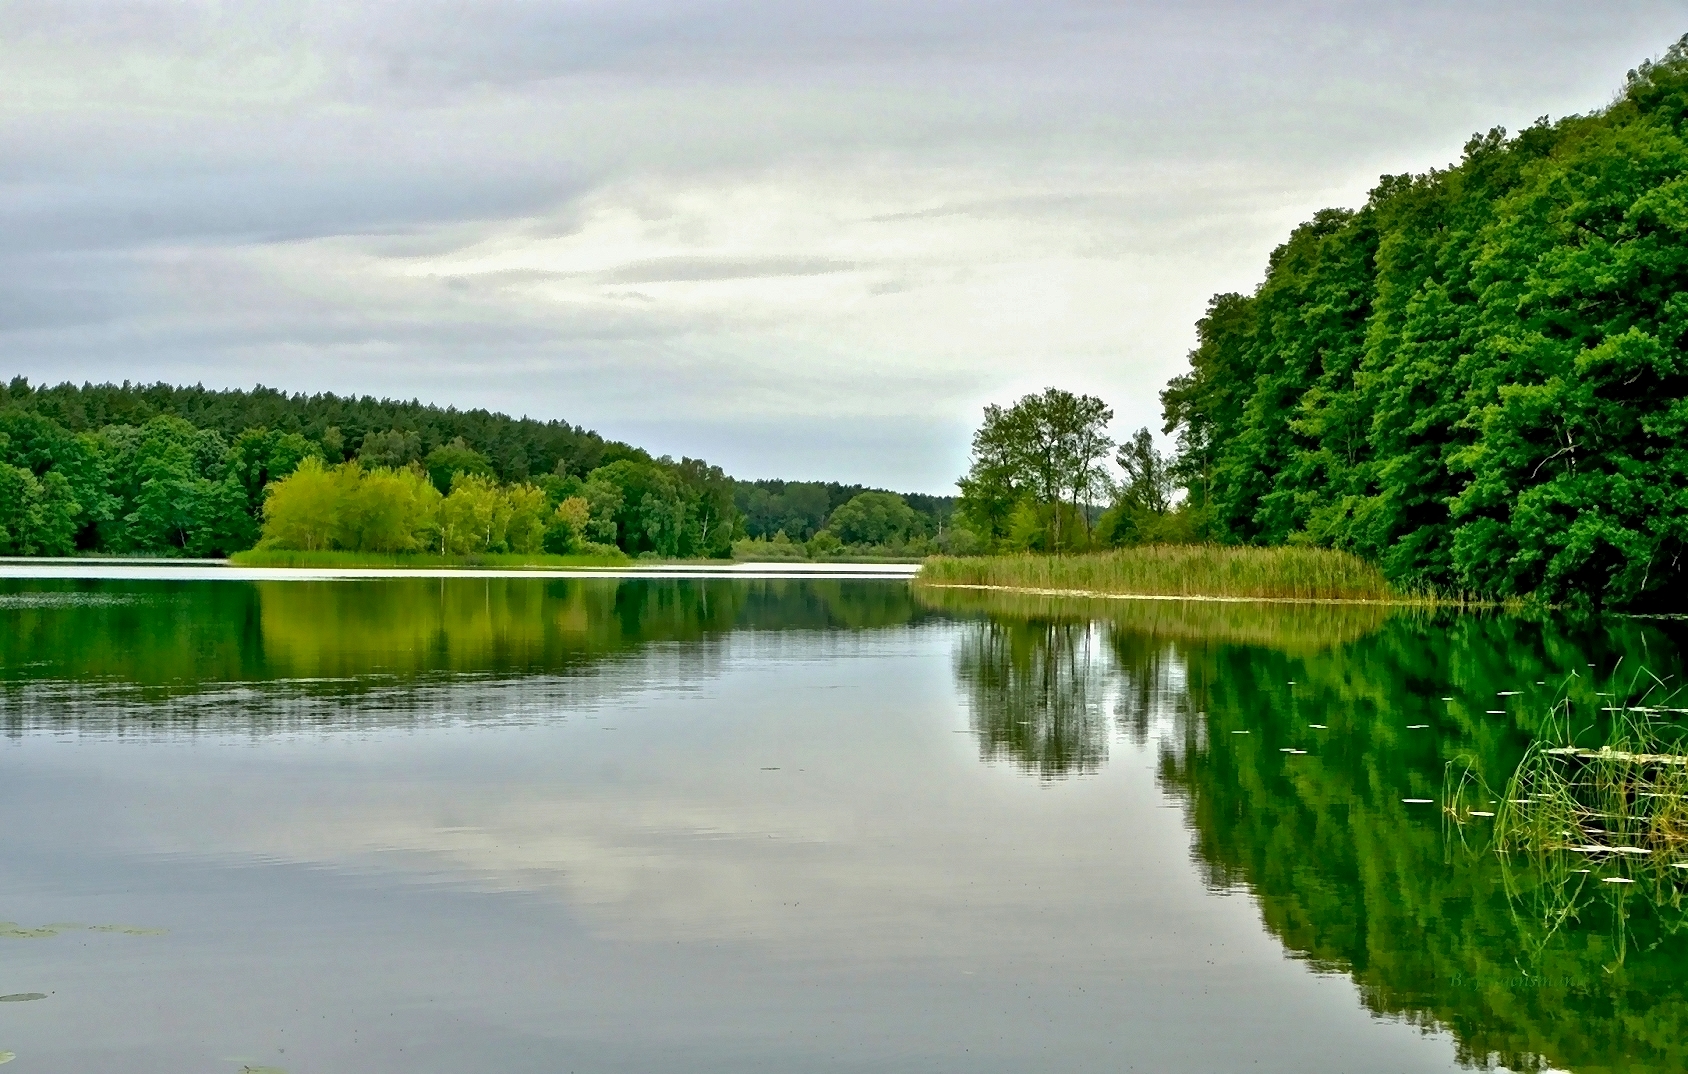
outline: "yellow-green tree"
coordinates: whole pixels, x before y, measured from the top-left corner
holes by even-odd
[[[341,526],[340,519],[344,503],[357,483],[360,473],[356,466],[325,467],[320,459],[313,456],[305,459],[291,475],[269,485],[263,510],[264,524],[260,547],[317,551],[333,547]]]
[[[343,547],[361,550],[385,552],[412,552],[428,547],[432,535],[437,529],[436,517],[442,497],[425,474],[418,470],[377,468],[361,474],[355,488],[344,505],[342,523],[337,538]],[[357,469],[360,465],[355,461],[344,464],[345,469]]]
[[[509,512],[509,519],[506,529],[506,543],[510,551],[525,554],[541,551],[548,522],[551,514],[549,501],[543,490],[529,482],[507,487],[505,491]]]

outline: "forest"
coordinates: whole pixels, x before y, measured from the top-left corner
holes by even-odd
[[[1377,563],[1396,584],[1498,597],[1679,610],[1688,506],[1688,37],[1659,59],[1633,70],[1613,103],[1595,112],[1472,137],[1459,164],[1419,175],[1384,176],[1361,209],[1321,211],[1271,254],[1264,282],[1251,294],[1215,295],[1201,321],[1189,370],[1163,392],[1166,431],[1176,435],[1175,479],[1187,492],[1183,512],[1188,529],[1206,539],[1249,544],[1307,543],[1348,550]]]
[[[660,458],[572,425],[387,400],[149,385],[33,386],[20,377],[0,387],[0,555],[108,554],[221,557],[253,548],[469,557],[489,554],[723,558],[763,553],[783,558],[922,554],[941,530],[944,500],[917,496],[924,514],[895,493],[838,484],[736,481],[704,460]]]
[[[1189,371],[1171,380],[1161,397],[1174,452],[1164,458],[1146,428],[1116,446],[1106,431],[1114,413],[1101,399],[1053,389],[985,410],[956,512],[988,551],[1062,554],[1127,545],[1194,542],[1335,548],[1377,565],[1397,592],[1680,612],[1688,509],[1688,37],[1658,60],[1638,67],[1610,106],[1508,135],[1499,129],[1471,138],[1458,165],[1417,175],[1384,176],[1361,209],[1320,211],[1271,254],[1264,281],[1250,294],[1215,295],[1199,323]]]

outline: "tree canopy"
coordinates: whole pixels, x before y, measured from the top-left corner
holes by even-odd
[[[1189,369],[1162,394],[1167,431],[1177,437],[1176,472],[1206,538],[1263,544],[1301,541],[1347,549],[1379,563],[1393,581],[1500,597],[1529,596],[1617,605],[1657,605],[1681,589],[1688,527],[1688,246],[1688,43],[1688,39],[1631,73],[1618,100],[1598,112],[1538,123],[1512,137],[1499,129],[1471,138],[1458,165],[1420,175],[1385,176],[1358,211],[1321,211],[1271,254],[1265,280],[1251,295],[1216,295],[1201,322]]]
[[[974,435],[969,473],[958,481],[962,494],[958,509],[981,539],[993,544],[1016,537],[1025,544],[1037,534],[1047,550],[1060,551],[1088,542],[1090,500],[1108,484],[1103,465],[1113,444],[1106,431],[1114,412],[1100,399],[1051,387],[1039,394],[1027,395],[1009,407],[987,405],[982,424]]]

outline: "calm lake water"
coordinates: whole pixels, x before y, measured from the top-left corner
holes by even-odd
[[[316,581],[31,580],[0,578],[0,988],[0,1050],[17,1056],[6,1072],[200,1072],[1223,1071],[1688,1070],[1688,871],[1624,860],[1579,875],[1490,852],[1481,819],[1459,826],[1439,812],[1451,765],[1500,785],[1560,697],[1593,714],[1648,673],[1681,682],[1681,625],[1640,620],[1391,615],[1378,609],[1143,602],[1069,605],[916,592],[904,580],[446,578]],[[1637,884],[1598,883],[1629,869]]]

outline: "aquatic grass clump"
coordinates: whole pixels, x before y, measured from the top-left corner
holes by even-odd
[[[972,586],[1103,595],[1255,600],[1338,600],[1386,602],[1423,599],[1395,591],[1376,567],[1351,554],[1329,549],[1300,546],[1261,547],[1206,545],[1149,545],[1073,556],[1019,555],[991,557],[936,557],[926,560],[916,582],[928,586]]]
[[[1598,862],[1625,858],[1669,869],[1688,856],[1688,731],[1678,718],[1685,710],[1663,704],[1630,703],[1605,706],[1596,725],[1605,724],[1605,741],[1593,746],[1578,743],[1570,700],[1561,702],[1508,781],[1495,810],[1495,845],[1500,851],[1579,855]]]

